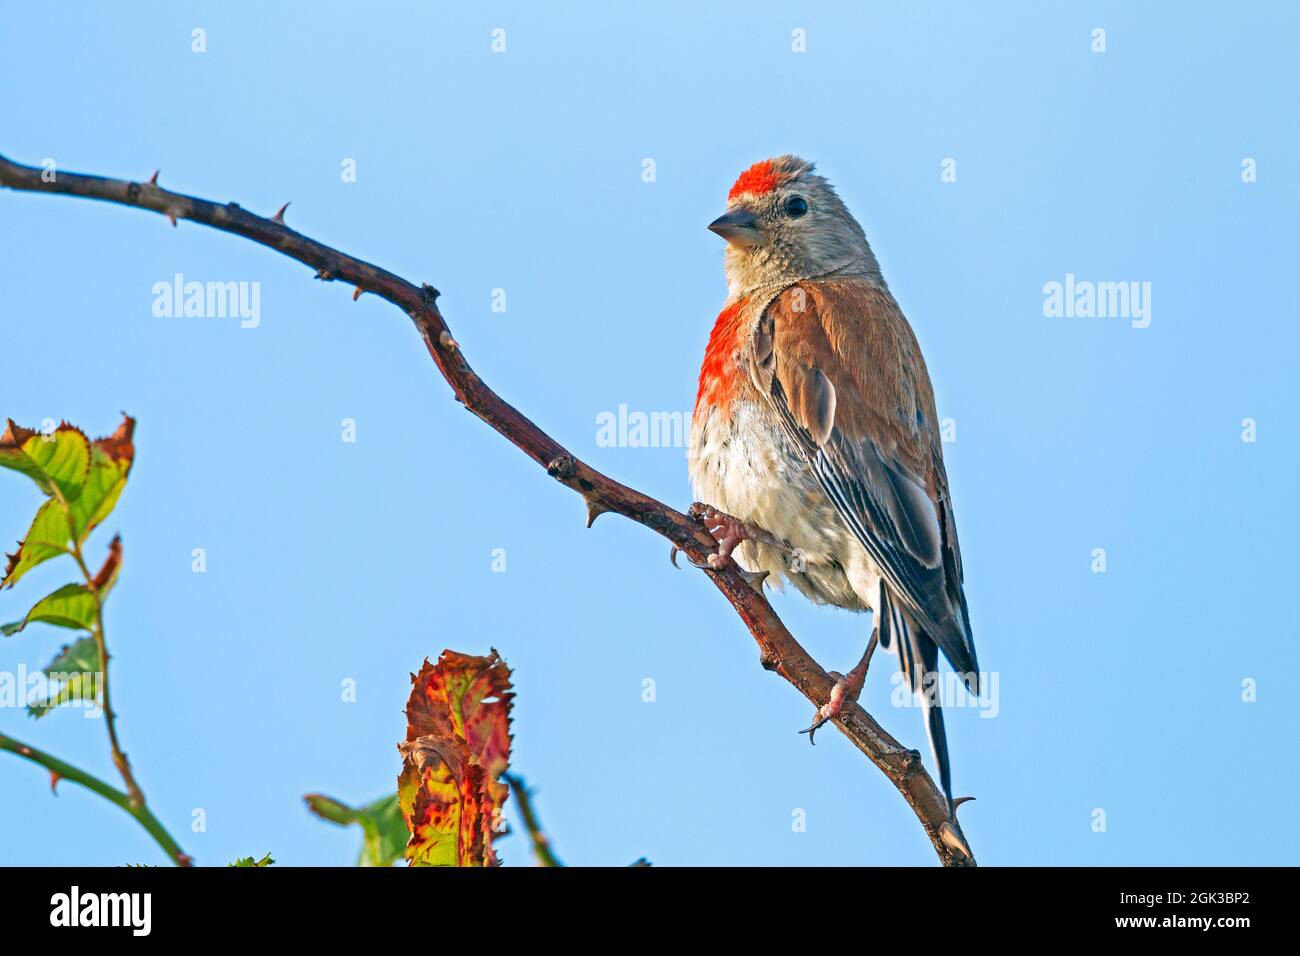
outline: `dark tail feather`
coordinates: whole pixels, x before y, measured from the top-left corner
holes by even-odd
[[[938,769],[941,787],[952,809],[952,791],[951,772],[943,714],[936,689],[932,688],[922,693],[923,706],[929,739]],[[916,630],[919,655],[923,660],[923,674],[932,675],[929,680],[937,682],[938,646],[923,633]]]
[[[951,809],[952,801],[951,773],[943,715],[938,696],[938,645],[919,627],[911,616],[894,602],[882,583],[880,606],[880,645],[888,650],[895,642],[900,667],[913,692],[920,694],[929,738],[941,786]],[[932,684],[927,687],[927,678]]]

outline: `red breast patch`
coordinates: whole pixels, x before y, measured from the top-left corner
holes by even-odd
[[[736,361],[736,355],[743,326],[743,311],[747,300],[739,299],[724,308],[717,318],[707,345],[700,373],[696,405],[694,414],[697,418],[705,408],[721,405],[725,416],[729,417],[731,403],[738,387],[740,370]]]

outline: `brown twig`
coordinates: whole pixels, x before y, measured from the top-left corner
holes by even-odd
[[[250,213],[234,203],[220,204],[166,190],[151,182],[136,182],[62,172],[45,182],[41,169],[23,166],[0,156],[0,186],[27,191],[72,195],[151,210],[169,218],[191,220],[262,244],[315,269],[317,279],[342,282],[398,305],[413,321],[438,369],[462,404],[543,467],[552,478],[581,495],[587,502],[589,520],[606,511],[618,513],[661,534],[698,564],[715,549],[714,543],[701,526],[683,514],[604,475],[582,462],[489,388],[470,367],[437,308],[438,291],[428,284],[418,287],[396,275],[298,233],[287,225]],[[922,766],[918,752],[904,748],[856,703],[833,720],[843,733],[891,780],[914,811],[944,866],[974,865],[974,859],[956,821],[949,819],[947,800]],[[785,628],[764,596],[750,587],[734,565],[707,575],[735,609],[759,646],[761,666],[782,676],[818,708],[828,699],[834,682]]]

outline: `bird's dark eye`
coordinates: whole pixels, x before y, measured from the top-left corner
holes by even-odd
[[[784,210],[787,215],[792,218],[799,218],[806,214],[808,210],[808,204],[801,196],[789,196],[784,203]]]

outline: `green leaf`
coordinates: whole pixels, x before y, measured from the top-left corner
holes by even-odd
[[[39,622],[72,629],[91,630],[94,624],[97,606],[94,596],[86,586],[74,583],[63,586],[37,603],[23,620],[0,627],[0,631],[7,637],[22,631],[28,624]]]
[[[275,862],[269,853],[259,860],[255,860],[252,856],[237,859],[235,862],[228,864],[228,867],[243,867],[264,868],[273,865]]]
[[[64,647],[61,652],[42,672],[51,683],[50,694],[42,700],[28,706],[29,715],[40,718],[56,707],[78,700],[94,700],[97,694],[99,675],[102,671],[98,649],[94,638],[87,636],[70,645]]]
[[[113,435],[96,440],[91,447],[90,464],[87,477],[77,498],[69,502],[69,514],[72,534],[78,544],[83,543],[89,535],[113,510],[125,485],[133,462],[134,452],[132,441],[135,420],[124,415],[122,423]]]
[[[304,798],[309,810],[316,815],[323,819],[341,826],[352,824],[358,821],[358,810],[339,801],[321,794],[308,794]]]
[[[6,430],[0,437],[0,465],[22,473],[33,479],[41,490],[48,496],[60,496],[69,502],[79,495],[88,473],[90,461],[90,443],[79,429],[63,423],[51,434],[42,434],[22,427],[9,420]]]
[[[11,587],[31,569],[54,557],[67,553],[71,537],[66,516],[58,500],[53,498],[46,501],[38,510],[27,535],[20,544],[17,551],[9,555],[4,575],[0,580],[0,588]]]
[[[0,626],[0,635],[11,636],[23,630],[28,624],[39,622],[72,629],[92,630],[97,620],[98,604],[96,600],[96,591],[100,602],[106,598],[116,582],[121,567],[122,551],[120,535],[111,542],[108,557],[93,580],[94,590],[84,585],[72,583],[64,586],[42,599],[31,609],[23,620]]]
[[[332,798],[318,794],[309,794],[304,798],[310,810],[321,818],[342,826],[355,824],[363,830],[363,840],[357,866],[390,866],[403,856],[409,836],[396,793],[384,796],[363,807],[354,808]]]
[[[364,808],[362,821],[365,837],[358,861],[358,866],[389,866],[402,858],[409,838],[409,834],[396,793],[376,801]]]
[[[89,443],[82,432],[64,423],[48,437],[10,423],[0,439],[0,464],[30,476],[51,498],[40,507],[26,537],[9,559],[0,587],[12,587],[25,573],[40,564],[81,544],[114,508],[125,485],[134,457],[133,435],[135,420],[127,415],[113,434]]]

